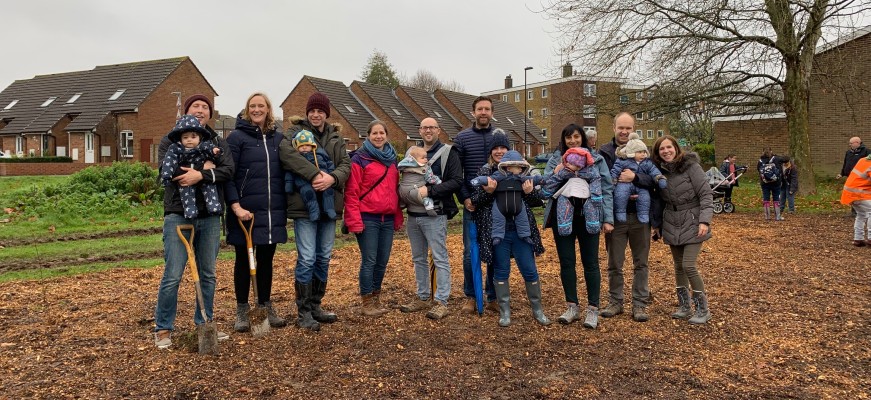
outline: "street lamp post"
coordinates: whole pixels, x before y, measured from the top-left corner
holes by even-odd
[[[524,145],[525,149],[524,154],[529,158],[529,148],[527,135],[528,135],[527,123],[528,117],[528,99],[529,97],[527,87],[527,72],[534,68],[530,66],[524,67],[524,132]]]

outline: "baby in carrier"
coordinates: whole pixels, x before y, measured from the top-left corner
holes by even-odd
[[[292,144],[302,156],[312,163],[320,170],[327,173],[332,173],[335,167],[325,150],[319,148],[312,133],[307,130],[302,130],[294,136]],[[315,221],[321,220],[321,209],[317,199],[317,195],[310,182],[289,172],[285,172],[285,191],[289,194],[298,191],[308,211],[310,220]],[[334,189],[328,188],[322,192],[323,208],[325,214],[331,220],[336,220]]]
[[[649,219],[651,203],[651,195],[647,189],[639,188],[630,182],[617,182],[617,178],[624,169],[628,169],[637,174],[642,173],[652,176],[657,181],[660,188],[666,188],[667,180],[661,172],[648,157],[649,153],[646,145],[636,133],[630,133],[628,142],[616,150],[617,159],[611,170],[612,179],[616,182],[614,193],[615,219],[620,222],[627,222],[627,206],[631,195],[637,195],[636,204],[638,221],[642,223],[649,223]]]
[[[423,148],[416,146],[412,146],[406,152],[406,157],[398,163],[398,168],[402,173],[399,186],[400,207],[406,207],[411,212],[425,212],[431,216],[436,216],[435,204],[432,198],[428,196],[422,197],[417,189],[428,184],[438,185],[442,183],[441,179],[433,173],[431,168],[427,161],[427,153]]]
[[[530,225],[526,215],[525,205],[522,199],[522,185],[524,181],[531,180],[535,186],[542,182],[542,177],[529,175],[531,168],[527,161],[516,150],[506,152],[498,166],[498,170],[488,177],[493,179],[498,183],[495,194],[495,203],[491,210],[492,230],[492,246],[498,246],[505,237],[506,227],[509,222],[513,222],[519,238],[528,243],[533,244]],[[474,186],[485,186],[488,181],[487,176],[478,176],[469,182]]]

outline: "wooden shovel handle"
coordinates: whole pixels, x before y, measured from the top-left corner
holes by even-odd
[[[254,256],[252,234],[253,229],[254,225],[254,219],[253,214],[248,227],[242,220],[237,218],[237,220],[242,230],[246,240],[247,249],[249,264],[249,268],[251,276],[256,276],[256,260]]]
[[[188,257],[188,262],[190,266],[192,277],[195,282],[199,282],[199,278],[198,269],[196,263],[195,254],[191,245],[194,240],[195,231],[193,225],[188,224],[186,225],[179,225],[175,228],[179,237],[186,249]],[[189,239],[184,235],[183,231],[190,231],[190,235]]]

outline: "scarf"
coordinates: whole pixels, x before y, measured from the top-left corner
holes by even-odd
[[[397,156],[395,150],[392,145],[388,142],[385,143],[382,149],[377,149],[367,138],[362,145],[364,149],[369,155],[388,167],[391,165],[396,163]]]

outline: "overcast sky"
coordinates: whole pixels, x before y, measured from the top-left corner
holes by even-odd
[[[374,0],[358,1],[319,0],[311,1],[190,1],[178,0],[124,1],[110,0],[52,1],[32,0],[10,2],[2,6],[3,22],[0,26],[3,60],[0,70],[0,88],[6,89],[14,80],[31,78],[36,75],[91,69],[100,65],[189,56],[219,94],[215,106],[222,114],[238,114],[250,92],[267,92],[277,107],[304,74],[344,82],[346,86],[358,77],[375,48],[385,53],[397,72],[411,75],[419,69],[426,69],[445,80],[456,80],[471,94],[502,88],[505,75],[513,74],[515,86],[522,85],[524,66],[534,67],[527,75],[529,83],[557,77],[560,61],[554,49],[553,24],[531,10],[541,7],[539,1],[455,0],[425,1]]]

